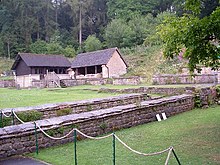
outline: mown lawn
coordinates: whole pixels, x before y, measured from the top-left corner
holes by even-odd
[[[119,137],[132,148],[147,153],[161,150],[173,145],[180,160],[183,165],[215,165],[220,164],[220,106],[216,106],[208,109],[197,109],[187,112],[168,118],[168,120],[160,122],[155,122],[115,132]],[[77,142],[78,165],[112,165],[112,138],[105,139],[97,141],[93,140],[85,140]],[[65,145],[40,150],[38,156],[34,153],[28,155],[47,162],[48,162],[54,165],[69,165],[74,164],[74,159],[73,150],[74,152],[73,142]],[[159,156],[145,157],[137,155],[129,151],[125,148],[116,140],[116,165],[160,165],[164,164],[167,154],[164,154]],[[171,156],[170,165],[175,165],[177,164],[173,156]]]
[[[10,108],[27,106],[31,106],[44,104],[49,103],[54,103],[70,101],[81,100],[97,98],[100,98],[118,95],[120,94],[106,93],[100,93],[93,91],[85,90],[84,91],[82,87],[78,88],[76,87],[72,87],[74,88],[66,88],[46,89],[21,89],[23,90],[12,89],[0,88],[0,108]]]

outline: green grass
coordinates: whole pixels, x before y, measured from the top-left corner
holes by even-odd
[[[100,93],[93,91],[83,90],[83,88],[74,87],[72,88],[66,88],[46,89],[29,89],[31,90],[25,89],[20,90],[14,89],[0,88],[0,108],[10,108],[27,106],[31,106],[44,104],[49,103],[54,103],[70,101],[83,100],[87,99],[100,98],[118,95],[119,94],[107,93]]]
[[[4,88],[0,88],[0,108],[10,108],[27,106],[31,106],[44,104],[49,103],[54,103],[70,101],[82,100],[86,99],[101,98],[111,96],[119,95],[120,94],[112,93],[99,93],[95,91],[85,90],[83,89],[98,89],[102,88],[121,89],[129,88],[150,87],[163,87],[168,88],[173,87],[177,88],[179,87],[194,86],[190,84],[188,85],[160,85],[158,86],[154,85],[154,86],[147,84],[141,84],[136,86],[132,85],[96,85],[98,86],[90,85],[85,85],[68,88],[45,89],[23,89],[19,90],[11,88],[12,89]]]
[[[161,150],[171,146],[173,146],[182,164],[187,165],[215,165],[220,164],[220,106],[207,109],[198,109],[187,112],[168,118],[168,120],[160,122],[155,122],[115,132],[119,137],[132,148],[142,152],[153,152]],[[97,141],[91,140],[85,140],[77,142],[77,147],[78,165],[112,165],[112,138],[102,140]],[[45,161],[54,165],[71,165],[74,161],[73,151],[74,151],[73,143],[69,143],[61,146],[53,147],[46,149],[41,149],[39,152],[39,156],[33,153],[28,155],[36,158]],[[121,165],[143,165],[147,164],[152,165],[160,165],[164,164],[167,154],[159,155],[161,156],[146,157],[140,156],[130,152],[126,149],[116,140],[116,164]],[[173,156],[171,156],[170,165],[175,165],[177,164]]]

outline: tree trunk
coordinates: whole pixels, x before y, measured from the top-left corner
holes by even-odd
[[[7,42],[7,47],[8,57],[10,60],[10,42]]]

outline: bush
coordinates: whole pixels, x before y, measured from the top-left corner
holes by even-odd
[[[20,112],[16,115],[23,121],[26,122],[40,120],[42,119],[43,113],[41,112],[36,111],[38,110],[34,110],[32,111]]]
[[[72,113],[72,109],[70,108],[66,108],[64,109],[63,109],[56,111],[57,116],[63,116],[68,115]]]

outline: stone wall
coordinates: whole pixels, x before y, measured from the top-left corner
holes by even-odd
[[[97,78],[81,79],[76,79],[78,80],[72,79],[66,79],[62,80],[63,84],[68,87],[80,85],[103,85],[107,84],[122,85],[137,85],[141,83],[140,78],[141,77],[129,77],[127,78],[115,78],[109,79],[101,78]]]
[[[165,96],[185,94],[194,94],[192,95],[197,96],[197,99],[199,99],[201,103],[201,107],[206,107],[214,102],[217,96],[216,90],[215,86],[211,86],[207,87],[200,88],[192,87],[182,87],[178,88],[158,87],[145,87],[135,88],[119,89],[115,89],[103,88],[99,89],[100,92],[104,92],[121,93],[141,93],[156,94],[165,95]]]
[[[187,74],[188,75],[180,74],[165,74],[161,75],[154,75],[153,78],[153,84],[159,85],[172,84],[203,84],[212,83],[216,83],[218,82],[218,78],[217,74],[198,74],[193,77],[191,75]]]
[[[13,80],[0,80],[0,88],[6,88],[11,87],[15,87],[15,81]]]
[[[26,112],[36,110],[43,113],[42,119],[45,119],[60,116],[58,115],[63,113],[59,111],[66,110],[70,110],[68,114],[75,114],[96,110],[108,108],[130,104],[137,103],[142,101],[151,100],[151,97],[147,94],[124,94],[126,95],[114,96],[116,97],[100,98],[95,99],[69,102],[59,103],[40,105],[41,106],[26,107],[14,108],[10,108],[2,109],[2,110],[6,115],[10,115],[12,110],[17,114],[20,112]],[[19,123],[19,120],[14,122]],[[65,114],[66,113],[62,114],[65,115]]]
[[[65,134],[74,127],[76,127],[83,132],[89,135],[93,136],[102,135],[100,134],[111,132],[118,129],[127,128],[138,125],[154,121],[156,120],[155,115],[159,113],[165,112],[168,117],[183,112],[193,109],[194,105],[194,100],[192,95],[180,95],[167,98],[140,102],[140,105],[131,104],[122,106],[89,112],[58,117],[42,120],[37,121],[37,124],[40,125],[43,130],[52,130],[58,133],[52,136],[61,136],[61,131],[58,131],[61,127],[64,135]],[[0,128],[0,158],[3,158],[18,154],[33,152],[35,151],[35,145],[34,124],[31,122],[28,123]],[[73,141],[72,135],[62,140],[52,140],[46,137],[38,130],[38,138],[39,148],[44,148]],[[78,138],[82,138],[79,135]],[[101,126],[105,125],[105,127]]]
[[[141,83],[140,77],[130,77],[126,78],[114,78],[113,80],[113,84],[116,85],[137,85]]]

